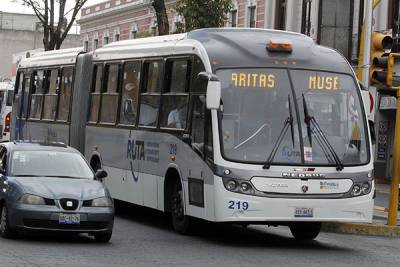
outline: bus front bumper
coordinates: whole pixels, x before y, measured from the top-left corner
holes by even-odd
[[[289,222],[304,221],[327,222],[341,222],[372,223],[374,199],[373,198],[374,186],[368,195],[358,197],[338,199],[316,199],[284,198],[275,198],[255,196],[231,192],[226,190],[220,177],[215,176],[214,182],[215,194],[215,217],[217,222]]]

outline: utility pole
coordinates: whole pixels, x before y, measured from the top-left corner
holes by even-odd
[[[363,56],[362,67],[361,65],[362,71],[362,81],[365,87],[369,89],[370,81],[369,79],[370,77],[369,73],[370,69],[370,56],[371,48],[372,28],[373,6],[373,0],[369,0],[365,1],[366,6],[365,7],[365,18],[364,25],[365,25],[363,38],[364,38]]]

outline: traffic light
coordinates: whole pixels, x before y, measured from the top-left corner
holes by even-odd
[[[370,78],[371,84],[387,84],[388,72],[389,54],[391,49],[393,45],[393,40],[391,36],[387,35],[377,32],[373,32],[372,38],[371,55],[371,62],[372,62],[370,70]]]
[[[387,68],[388,72],[387,79],[387,86],[393,88],[400,88],[400,53],[391,53],[388,57],[388,61]]]

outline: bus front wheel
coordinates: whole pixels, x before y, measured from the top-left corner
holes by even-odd
[[[174,186],[174,187],[171,200],[171,209],[172,225],[175,231],[181,234],[188,234],[190,229],[191,219],[189,216],[185,215],[184,206],[184,202],[182,186],[180,182],[181,181],[177,181]]]
[[[316,238],[320,232],[321,228],[321,223],[319,222],[297,222],[299,223],[294,223],[290,225],[289,226],[291,232],[295,239],[300,240],[312,240]]]

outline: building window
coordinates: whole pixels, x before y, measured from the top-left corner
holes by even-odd
[[[84,50],[84,51],[88,51],[89,49],[89,41],[88,34],[86,34],[85,33],[83,42]]]
[[[247,25],[251,28],[255,28],[256,26],[256,6],[252,6],[248,7],[248,13],[249,21],[249,25]]]
[[[230,26],[233,27],[237,27],[237,15],[238,11],[236,10],[232,10],[230,13]]]
[[[110,39],[109,41],[109,35],[108,31],[107,31],[103,33],[103,46],[109,44]]]
[[[93,36],[93,50],[97,49],[99,46],[98,33],[95,33]]]
[[[155,20],[154,19],[150,25],[150,33],[154,36],[158,35],[157,26],[157,21]]]
[[[311,32],[310,33],[311,27],[311,8],[312,0],[303,0],[302,9],[302,18],[301,33],[306,34],[304,35],[310,36]]]
[[[135,23],[133,23],[130,30],[130,39],[136,39],[138,30],[137,24]]]
[[[275,29],[281,30],[285,30],[286,16],[286,4],[287,6],[286,0],[276,0],[276,5],[275,24]]]
[[[120,34],[118,33],[117,32],[114,36],[114,41],[119,41],[120,39]]]

